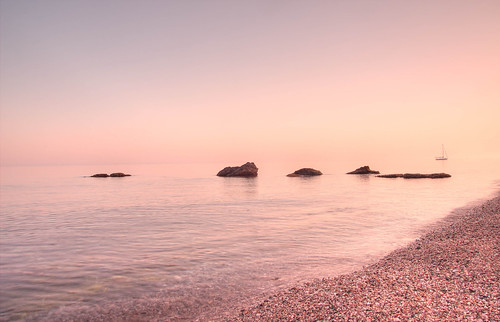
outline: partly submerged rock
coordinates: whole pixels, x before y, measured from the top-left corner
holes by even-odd
[[[296,171],[292,173],[287,175],[289,177],[311,176],[315,176],[322,175],[322,172],[318,170],[311,168],[301,168],[303,169],[296,170]]]
[[[409,179],[429,178],[433,179],[438,178],[446,178],[451,177],[451,175],[446,173],[435,173],[429,174],[411,173],[405,173],[402,178]]]
[[[377,177],[386,178],[401,178],[405,175],[403,174],[385,174],[383,175],[377,175]]]
[[[432,179],[441,178],[446,178],[451,177],[451,175],[446,173],[433,173],[429,174],[413,173],[406,173],[404,174],[391,174],[379,175],[376,177],[387,178],[398,178],[413,179],[428,178]]]
[[[217,176],[224,177],[256,177],[258,174],[258,169],[254,163],[252,162],[248,162],[241,166],[227,167],[226,167],[217,173]]]
[[[349,174],[377,174],[381,173],[379,171],[371,170],[369,166],[363,166],[353,171],[346,173]]]
[[[91,177],[99,178],[116,177],[122,177],[131,176],[130,174],[120,173],[122,172],[118,172],[116,173],[112,173],[109,175],[105,173],[101,173],[92,175]]]
[[[109,175],[105,173],[98,173],[100,174],[95,174],[90,177],[101,178],[105,178],[109,177]]]
[[[132,176],[129,174],[127,174],[119,172],[118,173],[114,173],[110,174],[110,177],[121,177]]]

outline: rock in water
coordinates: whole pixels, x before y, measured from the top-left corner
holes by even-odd
[[[287,175],[289,177],[309,176],[315,176],[322,175],[322,172],[318,170],[311,168],[301,168],[303,169],[296,170],[296,171],[292,173]]]
[[[132,176],[129,174],[122,173],[118,172],[120,173],[114,173],[110,174],[110,177],[121,177]]]
[[[438,178],[446,178],[451,177],[451,175],[444,173],[435,173],[429,174],[411,173],[405,173],[402,178],[409,179],[429,178],[433,179]]]
[[[451,175],[446,173],[431,173],[433,174],[429,174],[428,177],[432,179],[437,178],[446,178],[451,177]]]
[[[109,175],[105,173],[101,173],[99,174],[95,174],[90,177],[101,178],[107,178],[108,176]]]
[[[405,175],[401,174],[386,174],[384,175],[377,175],[377,177],[386,178],[401,178]]]
[[[248,162],[241,166],[227,167],[226,167],[217,173],[217,176],[224,177],[256,177],[258,174],[258,169],[254,163],[252,162]]]
[[[112,173],[109,175],[105,173],[101,173],[92,175],[91,177],[99,178],[116,177],[121,177],[132,176],[129,174],[127,174],[119,172],[117,173]]]
[[[376,177],[387,178],[396,178],[413,179],[428,178],[432,179],[441,178],[446,178],[451,177],[451,175],[446,173],[433,173],[429,174],[413,173],[406,173],[404,174],[391,174],[379,175]]]
[[[346,173],[349,174],[377,174],[381,173],[379,171],[371,170],[369,166],[363,166],[353,171]]]

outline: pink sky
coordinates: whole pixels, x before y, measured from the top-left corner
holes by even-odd
[[[396,155],[427,155],[433,159],[444,142],[450,155],[461,157],[473,156],[500,157],[500,1],[201,1],[43,1],[5,0],[0,2],[0,157],[3,165],[221,161],[242,163],[249,160],[301,159],[305,161],[344,158],[371,160]]]

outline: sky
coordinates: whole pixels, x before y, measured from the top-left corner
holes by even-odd
[[[450,158],[471,156],[500,157],[500,1],[427,0],[417,1],[368,0],[350,1],[261,0],[251,1],[219,0],[210,1],[123,0],[0,0],[0,161],[2,165],[36,165],[188,162],[234,162],[241,164],[247,161],[300,160],[304,161],[345,159],[362,160],[439,155],[444,143]]]

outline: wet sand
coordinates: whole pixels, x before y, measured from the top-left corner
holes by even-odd
[[[318,280],[277,293],[258,304],[241,310],[240,314],[230,320],[251,321],[293,321],[354,320],[371,321],[388,320],[443,321],[471,320],[480,321],[500,321],[500,196],[465,211],[452,214],[418,239],[405,247],[394,251],[376,263],[350,274]]]

